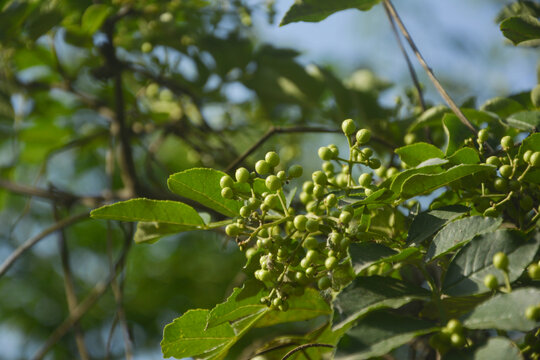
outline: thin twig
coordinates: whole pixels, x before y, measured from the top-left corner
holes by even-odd
[[[391,26],[399,47],[406,61],[409,72],[415,88],[417,92],[418,97],[422,111],[425,111],[426,109],[425,101],[424,100],[422,90],[412,63],[403,45],[396,26],[395,22],[392,17],[388,8],[388,4],[384,3],[384,7]]]
[[[71,314],[78,305],[78,301],[75,290],[70,264],[68,246],[67,248],[65,232],[60,228],[58,236],[58,242],[64,277],[64,284],[69,313]],[[77,347],[81,360],[86,360],[90,359],[84,340],[84,335],[79,323],[75,323],[74,326],[75,338]],[[53,211],[56,222],[60,221],[57,207],[53,203]]]
[[[282,359],[283,360],[285,360],[292,356],[295,353],[299,351],[302,351],[307,348],[314,347],[319,347],[334,348],[334,346],[329,344],[313,343],[309,344],[305,344],[297,347],[287,353]]]
[[[85,212],[64,219],[54,224],[41,232],[37,235],[29,239],[21,245],[4,261],[0,267],[0,277],[4,275],[6,272],[21,255],[33,246],[38,242],[49,235],[59,230],[69,226],[79,221],[89,218],[89,212]]]
[[[58,327],[54,330],[45,343],[36,353],[32,358],[34,360],[41,360],[45,356],[52,346],[54,346],[82,317],[84,315],[92,308],[99,299],[107,290],[112,282],[123,268],[126,257],[131,245],[131,241],[128,239],[125,243],[124,247],[114,267],[114,272],[104,281],[97,284],[89,295],[77,306],[66,320]]]
[[[439,93],[459,119],[470,131],[477,135],[477,130],[470,122],[442,86],[428,65],[419,51],[409,33],[400,18],[396,10],[390,0],[384,0],[385,7],[400,29],[400,30],[415,54],[418,60]]]

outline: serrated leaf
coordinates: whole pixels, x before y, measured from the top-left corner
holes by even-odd
[[[142,198],[138,198],[103,206],[91,212],[91,217],[97,219],[102,219],[126,221],[160,222],[159,223],[180,225],[190,229],[196,229],[205,224],[199,214],[190,206],[180,202],[164,200],[154,200]]]
[[[419,314],[423,318],[437,320],[441,319],[441,312],[444,313],[447,318],[458,318],[463,315],[468,313],[485,300],[490,297],[490,293],[483,293],[485,294],[462,297],[444,297],[436,301],[432,301],[426,304]]]
[[[461,164],[453,167],[439,174],[419,174],[409,177],[403,184],[401,188],[401,193],[409,197],[428,193],[440,187],[445,186],[454,181],[475,173],[486,171],[491,171],[495,170],[495,166],[484,164]]]
[[[338,295],[334,301],[334,305],[341,315],[343,319],[335,328],[341,328],[345,326],[349,326],[363,316],[375,310],[386,308],[398,308],[407,303],[413,300],[430,300],[430,292],[424,289],[390,277],[372,276],[368,277],[358,277]]]
[[[422,142],[418,142],[407,146],[401,147],[395,150],[395,153],[399,155],[401,161],[408,165],[410,167],[415,167],[425,161],[429,159],[436,158],[444,158],[444,153],[437,147],[431,144]]]
[[[217,170],[206,168],[194,168],[171,175],[168,180],[168,186],[171,191],[179,195],[198,202],[203,205],[224,215],[231,217],[238,215],[239,209],[243,205],[241,201],[226,199],[221,196],[220,179],[226,174]]]
[[[528,150],[530,150],[533,152],[540,151],[540,133],[534,133],[525,138],[520,146],[518,154],[518,157],[522,158],[524,153]]]
[[[207,327],[210,328],[221,324],[225,322],[233,322],[254,314],[270,310],[266,305],[260,303],[260,298],[265,295],[264,291],[260,290],[250,296],[238,297],[242,292],[246,293],[246,286],[242,288],[235,288],[232,293],[225,302],[217,305],[210,311],[207,321]]]
[[[451,110],[446,106],[442,105],[438,105],[428,109],[421,114],[411,125],[408,130],[408,132],[413,132],[421,128],[428,126],[435,125],[435,124],[439,125],[441,124],[441,120],[444,114],[451,112]]]
[[[373,6],[382,0],[335,0],[331,1],[323,0],[301,0],[295,2],[289,9],[280,23],[281,26],[294,22],[302,21],[311,22],[318,22],[323,20],[334,13],[343,10],[352,8],[364,11],[368,10]]]
[[[426,160],[430,163],[425,162],[413,169],[408,169],[397,174],[391,183],[390,188],[394,193],[400,193],[403,184],[411,177],[417,174],[435,174],[440,173],[444,170],[440,167],[448,161],[436,158],[434,159]]]
[[[536,111],[524,111],[513,114],[505,120],[511,126],[517,129],[532,132],[538,131],[540,128],[540,111],[534,110]]]
[[[514,45],[518,44],[525,41],[537,39],[540,39],[540,21],[536,18],[530,15],[523,15],[521,16],[516,16],[505,19],[500,25],[500,29],[506,38],[512,41]]]
[[[505,118],[513,114],[521,111],[526,110],[520,103],[514,100],[507,98],[497,97],[492,99],[487,100],[480,108],[481,110],[490,112],[494,113],[498,115],[502,118]]]
[[[190,228],[182,225],[170,224],[154,222],[138,222],[136,230],[134,236],[134,241],[137,243],[153,243],[160,239],[161,237],[195,229],[196,228]]]
[[[444,207],[434,210],[426,211],[419,214],[415,217],[410,227],[407,239],[407,243],[417,245],[432,235],[447,223],[460,216],[469,210],[467,207],[459,205],[453,205],[451,206]]]
[[[443,117],[443,127],[446,135],[447,141],[445,153],[446,156],[450,156],[460,148],[462,147],[466,139],[467,139],[474,135],[469,128],[464,125],[455,114],[445,114]]]
[[[480,347],[476,350],[474,356],[474,360],[491,360],[495,359],[514,360],[523,360],[523,358],[518,347],[515,343],[504,337],[494,337],[489,339],[488,339],[487,343]]]
[[[107,18],[112,12],[112,9],[108,5],[102,4],[93,4],[88,7],[85,11],[82,16],[81,23],[81,29],[87,34],[92,34],[96,32],[103,24]]]
[[[381,244],[370,242],[363,242],[359,243],[352,243],[349,249],[351,260],[356,274],[367,268],[371,265],[386,258],[396,254],[398,252]]]
[[[537,306],[540,300],[540,289],[536,288],[521,288],[512,291],[511,293],[502,294],[498,294],[479,305],[467,316],[463,318],[463,323],[465,327],[472,329],[490,329],[524,331],[529,331],[538,326],[538,322],[528,319],[525,315],[526,309],[530,306]]]
[[[182,358],[196,356],[216,349],[225,346],[234,339],[235,334],[231,326],[227,323],[205,330],[207,317],[210,310],[197,309],[189,311],[166,326],[165,325],[163,338],[161,346],[164,357],[171,357]]]
[[[475,149],[469,147],[465,147],[458,150],[451,155],[448,159],[449,163],[454,165],[465,164],[476,164],[480,162],[480,159],[478,153]]]
[[[517,279],[532,261],[540,245],[540,233],[528,241],[517,231],[505,229],[481,235],[475,238],[460,250],[449,265],[442,287],[443,292],[452,296],[462,296],[476,294],[490,291],[483,283],[484,277],[490,273],[497,277],[500,284],[504,281],[502,272],[493,266],[493,256],[498,252],[503,252],[508,256],[509,262],[508,275],[511,282]]]
[[[459,247],[464,245],[471,240],[477,235],[495,231],[502,222],[502,218],[496,218],[476,216],[475,216],[457,220],[448,224],[441,230],[437,234],[434,238],[429,247],[426,256],[426,260],[432,260],[438,257],[456,249]]]
[[[434,323],[410,317],[401,316],[385,312],[375,312],[368,315],[359,322],[357,326],[347,332],[347,343],[340,342],[338,349],[348,353],[335,358],[342,360],[361,360],[383,355],[400,346],[408,342],[418,336],[436,331],[438,328]]]

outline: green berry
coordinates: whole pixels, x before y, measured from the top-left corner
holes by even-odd
[[[339,156],[339,151],[338,147],[334,144],[330,144],[329,146],[328,144],[328,148],[333,152],[333,158],[335,158]]]
[[[141,47],[141,51],[144,53],[148,53],[152,51],[152,44],[149,42],[144,42]]]
[[[493,265],[498,269],[505,271],[507,271],[509,262],[507,255],[503,252],[497,252],[493,257]]]
[[[313,194],[317,199],[321,199],[323,198],[325,193],[325,189],[323,186],[319,185],[315,185],[314,189],[313,190]]]
[[[526,308],[525,314],[526,318],[530,319],[531,320],[536,321],[540,319],[540,306],[535,306],[533,305]]]
[[[499,167],[501,164],[499,158],[496,156],[491,156],[486,160],[486,164],[493,165]]]
[[[241,183],[245,183],[249,181],[250,179],[250,174],[248,170],[246,168],[242,167],[236,170],[235,175],[237,182]]]
[[[297,230],[302,232],[305,231],[306,227],[307,220],[308,220],[306,216],[304,215],[298,215],[294,218],[293,222],[294,226]]]
[[[508,150],[512,148],[514,144],[511,136],[505,136],[501,139],[500,143],[503,150]]]
[[[220,180],[220,186],[222,189],[225,188],[232,188],[234,185],[234,180],[228,175],[224,175]]]
[[[289,306],[288,302],[284,301],[281,305],[278,306],[278,309],[283,312],[284,312],[288,311],[289,307]]]
[[[373,170],[380,168],[381,164],[380,160],[378,159],[372,158],[374,159],[370,159],[368,164],[370,168],[375,169]]]
[[[462,324],[456,319],[452,319],[450,320],[449,320],[446,326],[446,327],[450,333],[461,333],[463,329]]]
[[[502,165],[499,169],[499,171],[502,177],[507,178],[507,179],[511,177],[512,173],[512,167],[509,165]]]
[[[367,187],[371,184],[372,180],[372,174],[370,173],[365,173],[361,174],[358,180],[359,185],[363,187]]]
[[[417,138],[415,134],[413,133],[409,133],[404,136],[404,143],[407,145],[409,145],[415,142]]]
[[[322,168],[325,173],[333,174],[334,170],[334,164],[328,161],[326,161],[322,164]]]
[[[323,276],[325,277],[322,277],[318,280],[317,285],[320,290],[325,290],[331,287],[331,279],[327,276]]]
[[[239,211],[240,215],[241,216],[245,218],[250,216],[252,209],[248,206],[242,206]]]
[[[534,167],[540,167],[540,151],[537,151],[532,154],[530,158],[530,164]]]
[[[248,259],[248,260],[252,258],[257,252],[258,251],[254,248],[251,248],[247,249],[245,253],[246,259]]]
[[[498,287],[498,280],[495,275],[491,274],[489,274],[484,277],[484,284],[488,289],[492,290],[496,290]]]
[[[298,178],[302,176],[303,172],[303,167],[300,165],[295,164],[290,167],[288,171],[290,177],[293,178]]]
[[[307,181],[303,183],[302,190],[308,194],[313,194],[314,187],[314,183],[310,181]]]
[[[351,119],[347,119],[343,121],[341,126],[343,133],[347,136],[349,136],[353,134],[356,130],[356,126],[353,120]]]
[[[333,154],[332,150],[327,147],[320,147],[318,150],[318,156],[323,160],[327,161],[332,159],[333,158]]]
[[[277,166],[280,162],[280,158],[278,154],[276,152],[272,151],[265,154],[265,161],[272,167],[273,167]]]
[[[507,189],[508,183],[506,179],[500,178],[496,178],[494,181],[494,188],[498,191],[504,191]]]
[[[483,216],[490,217],[497,217],[498,215],[498,210],[493,206],[488,208],[483,212]]]
[[[307,277],[310,278],[314,277],[316,273],[315,267],[311,266],[307,268],[305,272]]]
[[[304,272],[299,271],[295,273],[295,280],[302,284],[306,283],[308,280]]]
[[[523,155],[523,159],[525,163],[530,163],[530,159],[533,153],[533,151],[531,150],[527,150]]]
[[[258,269],[259,275],[258,279],[263,282],[268,282],[272,280],[272,276],[270,272],[267,270],[261,270],[263,269],[259,270]]]
[[[275,175],[277,176],[279,180],[284,181],[286,181],[287,177],[287,176],[284,170],[280,171]]]
[[[324,201],[325,205],[330,208],[336,206],[338,201],[336,195],[334,194],[330,194],[328,195],[327,195]]]
[[[305,239],[302,245],[305,248],[309,250],[318,248],[319,244],[316,238],[311,236]]]
[[[271,169],[271,167],[269,163],[267,161],[263,160],[260,160],[256,162],[255,167],[256,172],[261,175],[265,175],[269,173]]]
[[[482,143],[486,141],[487,141],[489,136],[488,129],[485,128],[478,131],[478,140],[481,144]]]
[[[522,196],[522,197],[519,202],[521,209],[522,209],[527,212],[531,210],[533,208],[534,204],[534,202],[531,196],[527,195]]]
[[[306,223],[306,230],[309,232],[314,232],[318,231],[319,227],[319,224],[317,220],[312,219],[308,219]]]
[[[332,256],[333,257],[328,257],[325,261],[325,267],[326,269],[330,270],[334,269],[338,262],[337,258]]]
[[[459,348],[463,347],[465,344],[465,337],[461,334],[456,333],[452,333],[450,337],[450,341],[452,345],[453,346]]]
[[[348,248],[350,244],[351,241],[350,240],[348,237],[343,237],[341,240],[339,245],[340,249],[344,250]]]
[[[226,226],[225,231],[228,236],[233,237],[237,236],[239,235],[241,230],[239,226],[236,224],[230,224]]]
[[[530,265],[527,270],[529,277],[533,280],[540,280],[540,266],[537,264],[534,263]]]
[[[330,243],[331,243],[336,246],[339,246],[342,239],[343,239],[343,235],[340,233],[336,232],[332,232],[331,234],[330,232],[329,239]]]
[[[373,150],[371,148],[367,147],[361,150],[361,151],[365,158],[368,159],[373,155]]]
[[[347,211],[342,211],[339,217],[340,222],[343,224],[347,224],[351,221],[352,217],[352,213]]]
[[[221,190],[221,196],[226,199],[232,199],[234,196],[234,192],[231,187],[226,187]]]
[[[265,183],[267,188],[272,191],[276,191],[282,188],[282,183],[280,179],[276,176],[275,175],[271,175],[266,178]]]
[[[321,185],[325,185],[327,181],[327,176],[321,171],[315,171],[312,175],[312,179],[315,184]]]
[[[360,145],[364,145],[368,143],[371,137],[371,131],[367,129],[360,129],[356,134],[356,139],[358,144]]]

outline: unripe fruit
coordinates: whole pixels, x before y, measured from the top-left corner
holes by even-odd
[[[494,188],[499,191],[504,191],[507,189],[508,183],[506,179],[500,178],[496,178],[493,185],[494,185]]]
[[[368,164],[370,168],[375,169],[373,170],[380,168],[381,164],[380,160],[374,158],[369,160],[369,164]]]
[[[319,279],[317,283],[319,289],[321,290],[325,290],[331,287],[331,280],[328,276],[324,276]]]
[[[259,280],[264,282],[268,282],[272,280],[272,276],[270,272],[268,270],[264,270],[260,269],[262,270],[258,270],[259,275],[258,278]]]
[[[222,189],[225,188],[232,188],[234,185],[234,180],[228,175],[224,175],[220,180],[220,186]]]
[[[236,170],[235,175],[237,182],[241,183],[245,183],[249,181],[250,179],[250,174],[248,170],[246,168],[242,167]]]
[[[307,193],[308,194],[313,194],[314,184],[314,183],[310,181],[305,181],[307,182],[304,182],[302,187],[303,191]]]
[[[508,150],[512,148],[514,144],[513,143],[512,137],[508,136],[504,136],[500,141],[502,149],[504,150]]]
[[[334,168],[334,164],[328,161],[326,161],[322,164],[322,168],[325,173],[329,173],[331,174],[333,173],[335,169]]]
[[[230,187],[226,187],[221,190],[221,196],[226,199],[232,199],[234,197],[234,193],[232,189]]]
[[[333,257],[328,257],[325,261],[325,267],[326,269],[330,270],[334,269],[338,262],[337,258],[332,256]]]
[[[318,150],[318,156],[323,160],[327,161],[332,159],[333,157],[333,152],[327,147],[320,147]]]
[[[540,267],[538,264],[534,264],[534,263],[530,265],[527,270],[529,277],[533,280],[540,280]]]
[[[305,248],[309,250],[311,249],[315,249],[317,248],[319,244],[316,238],[311,236],[305,239],[302,245]]]
[[[509,262],[508,258],[506,254],[502,252],[497,252],[493,257],[493,265],[498,269],[505,271],[507,271]]]
[[[252,209],[248,206],[244,206],[242,208],[241,206],[239,213],[241,214],[239,215],[245,218],[250,216]]]
[[[343,239],[343,235],[341,233],[333,232],[331,234],[330,232],[329,239],[330,243],[331,243],[336,246],[339,246],[342,239]]]
[[[302,176],[303,172],[303,167],[300,165],[295,164],[290,167],[288,171],[290,177],[293,178],[298,178]]]
[[[358,180],[359,185],[363,187],[366,187],[370,185],[372,180],[372,174],[370,173],[365,173],[361,174]]]
[[[512,174],[512,167],[509,165],[502,165],[499,169],[499,171],[502,177],[506,178],[510,178]]]
[[[148,42],[144,42],[141,46],[141,51],[144,53],[148,53],[152,51],[152,44]]]
[[[528,150],[523,154],[523,158],[524,162],[529,163],[530,163],[530,159],[532,154],[533,154],[533,151],[532,150]]]
[[[532,154],[530,158],[530,164],[534,167],[540,167],[540,151],[537,151]]]
[[[343,121],[341,127],[344,134],[348,136],[352,135],[356,130],[356,126],[353,120],[352,119],[348,119]]]
[[[478,138],[479,142],[483,143],[483,142],[487,141],[487,140],[489,136],[488,129],[485,128],[478,131]]]
[[[501,164],[499,158],[496,156],[491,156],[486,160],[486,164],[493,165],[499,167]]]
[[[484,277],[484,284],[488,289],[492,290],[496,290],[498,287],[498,281],[494,274],[489,274]]]
[[[314,267],[311,266],[307,268],[305,273],[308,278],[314,277],[316,273],[316,271]]]
[[[527,195],[524,195],[519,201],[521,209],[528,212],[529,211],[533,208],[534,204],[534,202],[531,196]]]
[[[324,185],[326,184],[327,180],[327,176],[321,171],[315,171],[312,175],[312,179],[315,184]]]
[[[331,194],[327,195],[324,201],[325,205],[331,208],[337,205],[337,198],[335,194]]]
[[[285,171],[282,170],[280,171],[275,175],[282,181],[286,181],[287,177],[287,176],[285,172]]]
[[[465,338],[462,334],[454,333],[450,335],[450,341],[453,346],[459,348],[463,347],[465,344]]]
[[[348,224],[351,220],[352,219],[352,215],[350,212],[346,211],[342,211],[342,212],[339,217],[340,222],[344,224]]]
[[[324,187],[320,185],[315,185],[314,189],[313,190],[313,194],[317,199],[321,199],[324,197],[325,191]]]
[[[373,150],[371,148],[367,147],[361,150],[361,151],[365,158],[368,159],[373,155]]]
[[[225,231],[228,236],[233,237],[237,236],[239,235],[241,230],[239,226],[235,224],[230,224],[226,226]]]
[[[267,161],[263,160],[260,160],[256,162],[255,166],[255,170],[256,170],[258,174],[263,175],[269,174],[271,167]]]
[[[333,153],[333,158],[335,158],[339,156],[339,151],[338,147],[334,144],[331,144],[327,146]]]
[[[409,133],[404,136],[404,143],[407,145],[409,145],[415,142],[417,137],[416,136],[414,133]]]
[[[276,152],[272,151],[265,154],[265,161],[272,167],[273,167],[277,166],[280,162],[280,158],[278,154]]]
[[[340,249],[344,250],[348,248],[350,244],[351,241],[350,240],[348,237],[343,237],[341,240],[339,245]]]
[[[307,220],[308,220],[306,216],[304,215],[297,215],[294,219],[294,221],[293,222],[296,229],[302,232],[305,231],[306,227]]]
[[[281,189],[282,185],[282,183],[280,179],[277,176],[273,175],[269,175],[265,181],[266,186],[269,190],[274,191]]]
[[[462,332],[463,328],[461,323],[456,319],[452,319],[450,320],[449,320],[446,326],[450,333],[458,333]]]
[[[535,306],[533,305],[526,308],[525,315],[526,317],[531,320],[536,321],[540,319],[540,306]]]
[[[309,232],[314,232],[318,231],[319,227],[319,224],[317,220],[312,219],[308,219],[306,223],[306,230]]]
[[[248,259],[248,260],[252,258],[257,252],[257,250],[256,249],[252,247],[252,248],[247,249],[245,253],[246,259]]]
[[[358,144],[363,145],[369,142],[369,141],[371,137],[371,131],[367,129],[360,129],[356,134],[356,139],[358,143]]]
[[[306,283],[308,280],[304,272],[298,271],[295,275],[295,280],[302,284]]]

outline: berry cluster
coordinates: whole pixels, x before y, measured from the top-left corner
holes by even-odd
[[[280,168],[280,158],[276,152],[268,152],[264,158],[256,162],[254,173],[242,167],[236,170],[234,179],[226,174],[220,181],[222,198],[241,200],[244,204],[239,211],[240,215],[236,222],[228,225],[225,229],[227,235],[235,238],[241,249],[245,249],[248,265],[254,267],[254,276],[272,290],[262,301],[271,307],[286,311],[288,307],[287,299],[292,295],[301,294],[307,286],[316,286],[319,290],[339,289],[353,280],[354,274],[348,251],[350,243],[354,241],[359,228],[358,221],[361,214],[357,214],[353,208],[342,200],[340,195],[354,190],[363,192],[368,197],[376,188],[372,183],[372,172],[362,173],[356,182],[351,173],[355,165],[363,165],[375,170],[380,167],[380,160],[373,157],[373,151],[368,145],[372,133],[366,129],[356,130],[356,126],[351,119],[342,122],[342,129],[349,143],[349,155],[347,159],[340,156],[337,146],[331,145],[319,149],[318,154],[324,162],[321,169],[312,173],[311,180],[303,183],[300,202],[305,205],[305,212],[297,214],[287,200],[283,187],[293,179],[301,176],[303,172],[302,166],[294,165],[285,170]]]
[[[433,335],[430,339],[430,345],[435,348],[439,350],[439,352],[443,353],[447,352],[450,348],[462,348],[467,342],[466,338],[464,334],[465,330],[459,320],[455,319],[450,319],[447,323],[445,327],[443,327],[441,331]]]

